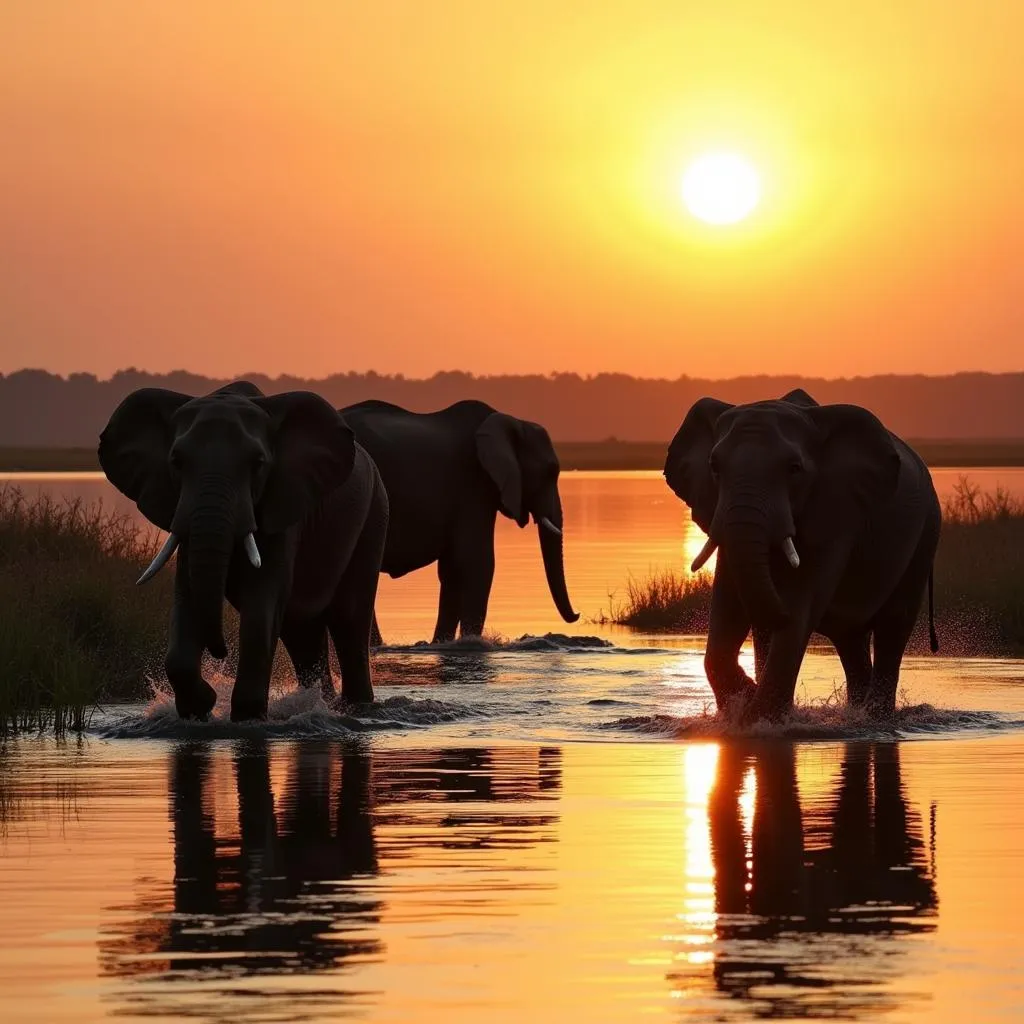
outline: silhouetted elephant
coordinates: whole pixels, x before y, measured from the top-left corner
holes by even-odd
[[[819,406],[804,391],[794,391],[782,399],[736,406],[708,397],[694,403],[669,448],[663,473],[671,489],[691,507],[693,519],[709,536],[693,567],[695,572],[718,547],[705,662],[707,676],[720,709],[742,699],[745,720],[778,717],[791,707],[799,669],[812,631],[833,641],[846,673],[849,700],[883,714],[893,713],[901,662],[928,584],[940,531],[941,511],[928,469],[914,451],[866,410],[852,405]],[[738,664],[738,652],[753,627],[756,688]],[[932,649],[938,649],[932,623]]]
[[[708,810],[714,879],[715,941],[713,973],[717,987],[730,996],[761,1004],[757,1016],[800,1018],[815,1000],[826,999],[834,1017],[879,1008],[880,995],[868,986],[886,979],[891,968],[894,937],[933,929],[937,899],[933,870],[927,860],[920,816],[908,808],[901,781],[897,743],[848,743],[835,792],[826,805],[802,810],[793,745],[769,741],[744,745],[722,744]],[[744,830],[740,793],[751,771],[756,792],[749,837]],[[859,954],[846,960],[838,950],[853,945]],[[856,937],[867,936],[884,945],[870,947]],[[837,975],[828,978],[832,959],[836,960]],[[825,934],[844,937],[825,942]]]
[[[525,528],[532,515],[536,525],[549,589],[557,610],[567,623],[578,620],[567,593],[563,562],[562,509],[558,488],[559,462],[547,432],[542,426],[501,413],[479,401],[462,401],[436,412],[421,415],[382,401],[366,401],[340,410],[360,443],[370,453],[384,481],[390,504],[390,517],[381,570],[396,578],[437,561],[440,584],[439,609],[432,641],[447,642],[457,635],[478,635],[483,632],[494,571],[494,529],[498,511]],[[380,631],[375,629],[374,641],[380,643]]]
[[[231,706],[232,720],[266,717],[272,662],[280,637],[304,686],[318,679],[326,695],[334,693],[327,660],[327,631],[331,633],[340,662],[343,697],[356,702],[373,700],[368,654],[370,629],[388,518],[387,497],[375,465],[336,410],[316,394],[298,391],[265,398],[255,385],[239,381],[201,399],[155,387],[134,391],[118,406],[100,437],[99,460],[108,478],[150,521],[171,535],[139,583],[145,582],[179,550],[166,667],[179,716],[205,718],[215,705],[216,693],[202,677],[200,667],[204,648],[218,658],[226,654],[221,622],[225,596],[240,613],[239,662]]]

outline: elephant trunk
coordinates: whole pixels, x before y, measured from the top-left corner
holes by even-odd
[[[547,582],[553,601],[561,617],[568,623],[575,623],[579,618],[579,613],[574,610],[570,601],[565,578],[562,528],[563,522],[561,504],[556,491],[552,499],[546,502],[543,510],[537,509],[534,513],[534,517],[537,522],[538,535]]]
[[[728,516],[722,528],[722,546],[729,553],[730,567],[741,599],[754,625],[769,628],[777,628],[786,622],[788,615],[776,588],[770,572],[770,548],[767,524],[749,516]]]
[[[201,639],[214,658],[223,658],[227,652],[223,634],[222,617],[226,583],[234,542],[233,495],[217,496],[208,492],[192,511],[189,524],[188,560],[191,603]]]

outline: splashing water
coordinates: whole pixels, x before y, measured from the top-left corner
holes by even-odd
[[[217,703],[208,722],[181,721],[169,689],[155,684],[149,703],[109,709],[97,715],[92,730],[105,737],[224,738],[258,735],[273,737],[353,737],[371,732],[395,737],[428,731],[433,739],[510,740],[668,741],[689,738],[881,739],[939,736],[978,730],[1002,730],[1024,726],[1024,666],[1022,662],[920,658],[905,661],[901,705],[893,718],[881,722],[844,703],[841,669],[835,656],[820,650],[807,653],[794,710],[783,721],[742,726],[717,713],[704,675],[701,642],[660,638],[661,646],[621,647],[597,637],[550,634],[513,639],[472,638],[441,645],[390,646],[374,652],[375,704],[348,706],[339,699],[325,703],[318,690],[284,684],[272,690],[266,722],[230,722],[231,677],[215,674],[210,680],[217,694]]]

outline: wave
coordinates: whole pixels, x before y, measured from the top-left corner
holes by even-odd
[[[1024,726],[1024,721],[995,712],[937,708],[929,704],[909,705],[898,709],[893,717],[883,720],[873,719],[865,710],[841,705],[823,704],[819,705],[798,705],[782,720],[741,725],[734,718],[710,712],[687,716],[676,716],[660,713],[622,718],[599,725],[602,730],[629,732],[661,739],[774,739],[807,740],[846,739],[885,740],[919,737],[963,731],[1012,729]]]
[[[587,635],[572,635],[557,633],[547,633],[542,635],[525,634],[517,638],[506,638],[498,636],[472,636],[441,643],[420,641],[410,644],[386,644],[372,649],[373,655],[390,654],[456,654],[549,652],[570,653],[603,653],[632,656],[678,654],[681,648],[671,647],[628,647],[618,646],[603,637]]]
[[[526,634],[514,639],[497,636],[477,636],[461,637],[450,642],[434,643],[423,641],[405,645],[382,645],[373,649],[374,654],[444,653],[469,654],[492,652],[541,652],[545,651],[576,652],[591,652],[597,650],[617,650],[611,642],[601,637],[583,635],[577,636],[558,633],[548,633],[540,636]]]

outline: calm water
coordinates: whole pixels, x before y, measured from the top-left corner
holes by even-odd
[[[279,691],[268,726],[233,727],[219,715],[209,725],[181,724],[161,693],[141,706],[103,708],[82,740],[21,739],[0,750],[0,980],[4,1021],[179,1020],[211,1021],[680,1019],[1017,1020],[1024,1011],[1022,947],[1024,843],[1024,663],[1010,660],[910,658],[903,677],[903,707],[893,730],[874,728],[831,699],[842,670],[827,649],[808,654],[799,686],[800,711],[770,735],[737,737],[704,713],[709,699],[698,638],[638,637],[577,622],[571,635],[429,651],[409,646],[432,629],[437,583],[425,573],[385,584],[380,619],[390,648],[375,658],[379,705],[355,717],[338,716],[311,694]],[[567,474],[563,481],[569,584],[584,615],[595,615],[630,574],[681,563],[701,542],[656,474]],[[564,631],[547,598],[534,535],[502,521],[490,627],[507,637]],[[64,479],[44,486],[92,496],[106,488],[100,481]],[[1010,488],[1024,494],[1021,471],[992,471]],[[940,490],[956,480],[952,470],[938,475]],[[230,681],[217,679],[223,703]]]

